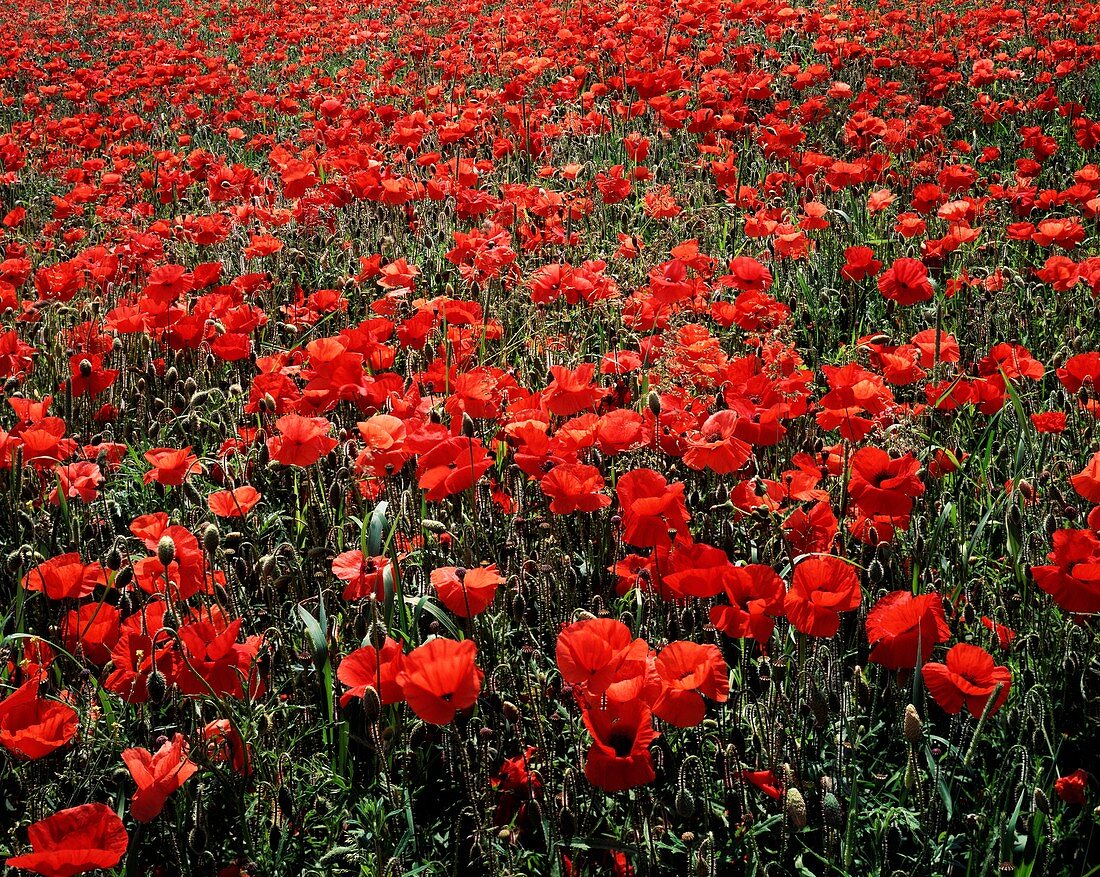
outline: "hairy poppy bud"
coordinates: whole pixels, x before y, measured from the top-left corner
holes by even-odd
[[[210,556],[216,553],[220,544],[220,531],[216,525],[211,524],[206,527],[203,533],[203,544],[206,551]]]
[[[1048,798],[1044,791],[1039,788],[1035,788],[1033,795],[1034,809],[1045,816],[1049,816],[1050,812],[1050,803]]]
[[[92,373],[92,363],[86,358],[80,360],[78,367],[80,376],[87,379]]]
[[[176,546],[172,537],[168,535],[162,536],[157,545],[157,557],[163,567],[167,568],[175,559],[176,555]]]
[[[807,823],[807,809],[805,799],[801,793],[797,788],[793,786],[787,789],[785,805],[786,813],[789,820],[797,831],[805,827]]]
[[[473,438],[475,434],[475,424],[469,414],[464,412],[462,416],[462,434],[468,438]]]
[[[923,734],[923,724],[916,708],[913,704],[908,704],[905,709],[903,721],[903,733],[906,740],[911,744],[919,742]]]
[[[649,409],[654,416],[659,416],[662,409],[662,405],[659,394],[655,391],[650,391],[647,397],[647,405]]]
[[[382,706],[379,694],[377,690],[374,686],[367,686],[362,696],[361,700],[363,713],[367,722],[372,725],[378,722],[381,715]]]
[[[121,554],[118,549],[113,547],[109,550],[105,559],[106,566],[109,570],[117,572],[120,568],[122,559]]]
[[[831,792],[826,792],[822,799],[822,808],[825,824],[832,828],[839,828],[843,822],[843,811],[839,799]]]
[[[150,699],[154,704],[158,704],[162,703],[167,691],[167,682],[165,676],[158,671],[154,671],[149,676],[147,682],[147,688]]]

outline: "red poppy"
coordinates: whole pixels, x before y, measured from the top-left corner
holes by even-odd
[[[1086,801],[1086,791],[1090,775],[1082,768],[1078,768],[1070,774],[1058,778],[1054,784],[1055,793],[1065,803],[1073,805],[1084,805]]]
[[[459,493],[473,486],[491,467],[493,462],[479,439],[458,436],[441,441],[432,448],[419,456],[417,463],[418,486],[425,491],[425,499],[430,502],[442,500],[448,496]]]
[[[543,393],[544,403],[547,411],[565,418],[583,411],[594,409],[609,391],[591,383],[597,365],[590,363],[585,363],[572,370],[559,366],[551,366],[552,381]]]
[[[644,640],[633,638],[628,627],[619,620],[610,618],[588,618],[573,623],[565,627],[558,636],[556,646],[556,662],[565,682],[580,688],[582,692],[592,697],[598,697],[606,693],[610,686],[621,679],[628,664],[644,660],[649,648]]]
[[[119,638],[120,630],[120,614],[117,608],[102,602],[90,602],[68,612],[62,621],[62,637],[65,648],[75,655],[82,656],[96,666],[104,666],[110,659],[111,651]]]
[[[651,709],[639,699],[622,703],[609,702],[603,707],[582,710],[584,723],[594,741],[588,751],[585,766],[585,775],[594,786],[608,792],[622,791],[652,782],[656,777],[649,746],[659,735],[653,727]]]
[[[26,590],[43,592],[47,597],[54,600],[77,599],[90,595],[98,585],[107,585],[106,570],[98,563],[84,564],[78,552],[71,552],[51,558],[34,567],[23,576],[22,585]]]
[[[430,579],[441,601],[452,612],[461,617],[471,617],[485,611],[492,602],[498,587],[505,579],[500,575],[495,564],[486,566],[468,569],[460,567],[444,567],[433,570]]]
[[[28,839],[33,852],[9,858],[6,863],[9,867],[24,869],[48,877],[68,877],[94,870],[114,868],[126,853],[128,836],[122,821],[106,804],[92,803],[63,810],[28,827]]]
[[[577,511],[590,513],[611,505],[611,498],[602,492],[605,485],[604,477],[595,466],[576,463],[563,463],[553,467],[539,482],[543,493],[551,499],[550,511],[555,514],[567,514]]]
[[[782,786],[779,780],[771,770],[757,771],[742,770],[739,774],[741,778],[747,781],[773,799],[778,800],[782,795]]]
[[[335,448],[338,442],[327,435],[332,423],[322,417],[307,417],[296,414],[288,414],[279,418],[275,424],[279,434],[268,439],[267,446],[273,460],[288,466],[308,467]]]
[[[729,669],[718,648],[712,644],[698,644],[687,641],[678,641],[669,644],[658,653],[655,662],[655,670],[663,688],[653,704],[653,712],[657,717],[678,727],[686,728],[698,725],[705,716],[704,697],[721,704],[729,698]]]
[[[130,748],[122,751],[122,758],[138,787],[131,800],[130,812],[134,819],[141,823],[150,822],[160,814],[169,796],[178,789],[199,769],[187,756],[185,737],[176,733],[171,740],[166,742],[154,754],[142,748]]]
[[[149,604],[140,612],[130,616],[121,623],[119,637],[111,651],[111,671],[104,682],[104,687],[129,703],[143,703],[149,700],[148,681],[154,670],[163,673],[162,667],[167,666],[170,637],[163,627],[163,619],[166,609],[164,602],[158,598]]]
[[[667,546],[675,539],[689,539],[688,524],[689,517],[684,496],[684,485],[680,483],[669,484],[663,476],[651,469],[644,468],[630,471],[621,477],[616,485],[616,493],[622,510],[623,538],[627,543],[641,547]]]
[[[358,548],[340,553],[334,558],[331,569],[334,575],[346,584],[342,597],[346,600],[354,600],[363,599],[373,595],[381,601],[385,598],[387,579],[392,588],[395,572],[391,558],[384,556],[367,557]]]
[[[251,774],[250,751],[232,721],[223,718],[214,720],[206,724],[200,732],[206,756],[212,763],[228,763],[235,772],[243,776]]]
[[[95,354],[83,354],[77,353],[70,358],[70,389],[73,396],[78,397],[86,394],[91,397],[97,396],[114,383],[119,374],[119,370],[111,370],[103,368],[102,357]]]
[[[923,494],[925,489],[917,474],[920,468],[919,462],[910,453],[895,459],[882,450],[874,447],[865,447],[854,453],[851,462],[852,475],[849,484],[849,496],[858,508],[867,515],[885,515],[895,517],[905,517],[911,513],[914,498]]]
[[[696,470],[708,469],[719,474],[728,474],[740,470],[752,455],[751,445],[739,437],[740,416],[732,410],[722,410],[708,417],[698,431],[691,431],[685,437],[686,447],[683,456],[684,463]]]
[[[409,705],[420,718],[432,724],[445,725],[453,720],[457,711],[466,709],[474,705],[480,692],[484,673],[475,663],[477,648],[472,640],[456,641],[438,637],[415,649],[406,656],[397,680]]]
[[[180,486],[188,476],[202,471],[202,467],[195,455],[191,453],[191,446],[182,449],[162,448],[154,448],[144,454],[144,458],[153,468],[144,474],[144,483],[149,484],[155,481],[166,486]]]
[[[675,545],[671,551],[658,549],[658,567],[661,571],[660,582],[668,592],[665,596],[682,598],[689,597],[706,598],[716,596],[722,592],[726,578],[735,570],[725,551],[699,542]]]
[[[786,590],[783,580],[769,565],[751,564],[734,568],[725,578],[724,587],[730,605],[718,605],[710,608],[710,619],[716,628],[732,638],[750,638],[766,644],[771,637],[776,617],[783,615]]]
[[[181,625],[178,629],[178,650],[169,653],[164,673],[185,695],[194,696],[212,695],[240,699],[260,696],[265,688],[257,670],[256,663],[264,638],[258,635],[246,636],[244,642],[237,641],[244,622],[242,618],[230,621],[221,612],[204,612],[199,619]]]
[[[914,597],[909,591],[894,591],[882,597],[868,613],[866,624],[868,642],[872,647],[869,660],[892,669],[911,669],[928,661],[936,645],[947,641],[952,634],[945,618],[942,598],[935,592]]]
[[[1016,636],[1016,631],[995,621],[991,618],[983,615],[980,619],[981,624],[996,635],[998,647],[1004,651],[1009,651]]]
[[[839,613],[854,610],[860,605],[862,596],[858,577],[853,567],[841,558],[831,555],[803,559],[794,569],[791,586],[785,597],[784,608],[787,616],[796,629],[805,634],[820,637],[831,637],[838,631],[840,620]]]
[[[213,514],[219,517],[228,518],[244,517],[261,499],[261,493],[249,484],[232,490],[223,490],[210,494],[207,499],[208,507]]]
[[[78,716],[74,709],[62,702],[41,697],[39,693],[39,680],[36,676],[25,683],[8,697],[0,701],[0,743],[10,751],[30,760],[38,759],[67,744],[77,732]]]
[[[398,703],[404,698],[398,678],[403,668],[404,655],[400,644],[387,636],[379,650],[369,645],[355,650],[342,659],[337,669],[337,679],[349,688],[341,695],[340,704],[344,708],[352,699],[363,697],[367,687],[374,687],[383,705]]]
[[[948,651],[945,664],[928,663],[921,669],[925,684],[936,703],[949,714],[957,714],[965,706],[972,716],[980,717],[994,692],[1000,686],[997,698],[990,710],[990,714],[994,713],[1008,700],[1011,684],[1011,673],[1008,667],[995,665],[994,660],[983,648],[967,643],[959,643]]]
[[[906,306],[930,299],[933,295],[933,289],[925,266],[920,260],[904,257],[896,260],[879,278],[878,287],[883,296]]]
[[[1053,551],[1047,555],[1054,564],[1031,567],[1031,574],[1041,589],[1052,596],[1055,602],[1066,612],[1077,615],[1100,613],[1100,535],[1089,529],[1076,530],[1062,529],[1053,534]]]
[[[1091,503],[1100,503],[1100,450],[1090,458],[1088,463],[1082,471],[1072,476],[1071,481],[1074,490],[1085,499]]]

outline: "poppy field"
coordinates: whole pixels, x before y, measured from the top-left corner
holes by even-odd
[[[507,0],[214,0],[84,3],[0,0],[0,857],[12,874],[267,877],[326,875],[956,877],[1100,874],[1100,4],[1037,0],[925,4],[911,0]]]

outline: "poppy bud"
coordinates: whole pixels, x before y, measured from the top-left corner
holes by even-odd
[[[472,419],[467,412],[463,412],[462,419],[462,435],[468,438],[473,438],[475,434],[475,425]]]
[[[157,557],[163,567],[167,568],[174,560],[176,555],[176,548],[175,543],[171,536],[167,535],[162,536],[157,545]]]
[[[675,794],[674,804],[677,814],[686,819],[691,818],[695,812],[695,802],[693,797],[687,789],[681,788]]]
[[[388,632],[384,624],[380,622],[375,622],[368,631],[368,637],[370,645],[377,650],[381,650],[385,643],[388,636]]]
[[[367,686],[362,696],[361,700],[363,713],[367,723],[372,725],[378,722],[381,715],[382,706],[379,694],[377,690],[374,686]]]
[[[188,835],[188,845],[193,853],[200,854],[205,850],[207,838],[206,831],[200,826],[195,826]]]
[[[208,555],[214,555],[217,551],[220,544],[220,531],[216,525],[210,524],[205,529],[203,533],[203,545]]]
[[[647,404],[649,409],[654,416],[659,416],[661,412],[662,406],[659,394],[655,391],[650,391],[647,398]]]
[[[923,724],[916,708],[913,704],[908,704],[905,709],[903,723],[903,734],[906,740],[911,744],[916,744],[922,738],[923,732]]]
[[[117,572],[120,568],[122,559],[121,554],[117,548],[113,547],[108,552],[105,560],[106,566],[109,570]]]
[[[158,704],[162,703],[167,691],[167,684],[165,676],[158,671],[154,671],[149,676],[147,682],[147,689],[151,700],[154,704]]]
[[[797,788],[793,786],[787,789],[786,794],[785,808],[787,816],[796,831],[805,827],[807,823],[807,809],[805,799],[801,793]]]
[[[1034,809],[1045,816],[1049,816],[1050,812],[1050,805],[1048,797],[1043,790],[1035,787],[1033,795]]]
[[[822,799],[822,804],[823,818],[826,825],[832,828],[839,828],[843,823],[843,811],[839,799],[831,792],[826,792]]]
[[[92,373],[92,363],[86,358],[80,360],[78,367],[80,376],[84,378],[90,377]]]
[[[133,576],[133,572],[132,567],[128,566],[119,571],[115,578],[114,584],[117,589],[124,589],[132,582]]]

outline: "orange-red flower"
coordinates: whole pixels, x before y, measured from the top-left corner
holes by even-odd
[[[122,758],[138,787],[131,800],[130,812],[134,819],[141,823],[150,822],[160,814],[169,796],[183,785],[199,768],[187,757],[185,737],[176,733],[171,740],[165,742],[154,754],[142,748],[130,748],[123,751]]]
[[[126,853],[129,839],[122,820],[106,804],[93,803],[62,810],[28,827],[28,838],[33,852],[8,858],[6,864],[11,868],[24,869],[48,877],[67,877],[98,869],[110,869],[115,867]]]
[[[153,468],[146,472],[143,479],[145,484],[157,482],[166,486],[180,486],[188,476],[201,472],[203,468],[195,455],[191,453],[191,446],[182,449],[162,448],[154,448],[144,454],[144,458]]]
[[[997,699],[989,709],[990,714],[995,712],[1008,700],[1011,684],[1011,673],[1008,667],[995,665],[994,660],[983,648],[966,643],[959,643],[948,651],[945,664],[935,663],[926,664],[922,670],[924,681],[931,695],[944,711],[950,714],[957,714],[965,706],[972,716],[981,717],[994,692],[998,690]]]
[[[76,733],[79,717],[73,708],[62,702],[41,697],[39,693],[39,678],[34,676],[6,698],[0,701],[0,743],[10,751],[31,760],[40,758],[67,744]]]
[[[838,631],[840,620],[839,613],[854,610],[860,605],[862,595],[858,577],[852,565],[837,556],[828,555],[805,559],[795,567],[790,588],[786,595],[784,606],[787,617],[799,632],[818,637],[831,637]]]
[[[472,640],[456,641],[437,637],[409,653],[405,658],[397,680],[410,707],[424,721],[439,725],[449,724],[459,710],[464,710],[474,705],[480,692],[484,673],[476,664],[477,646]]]

